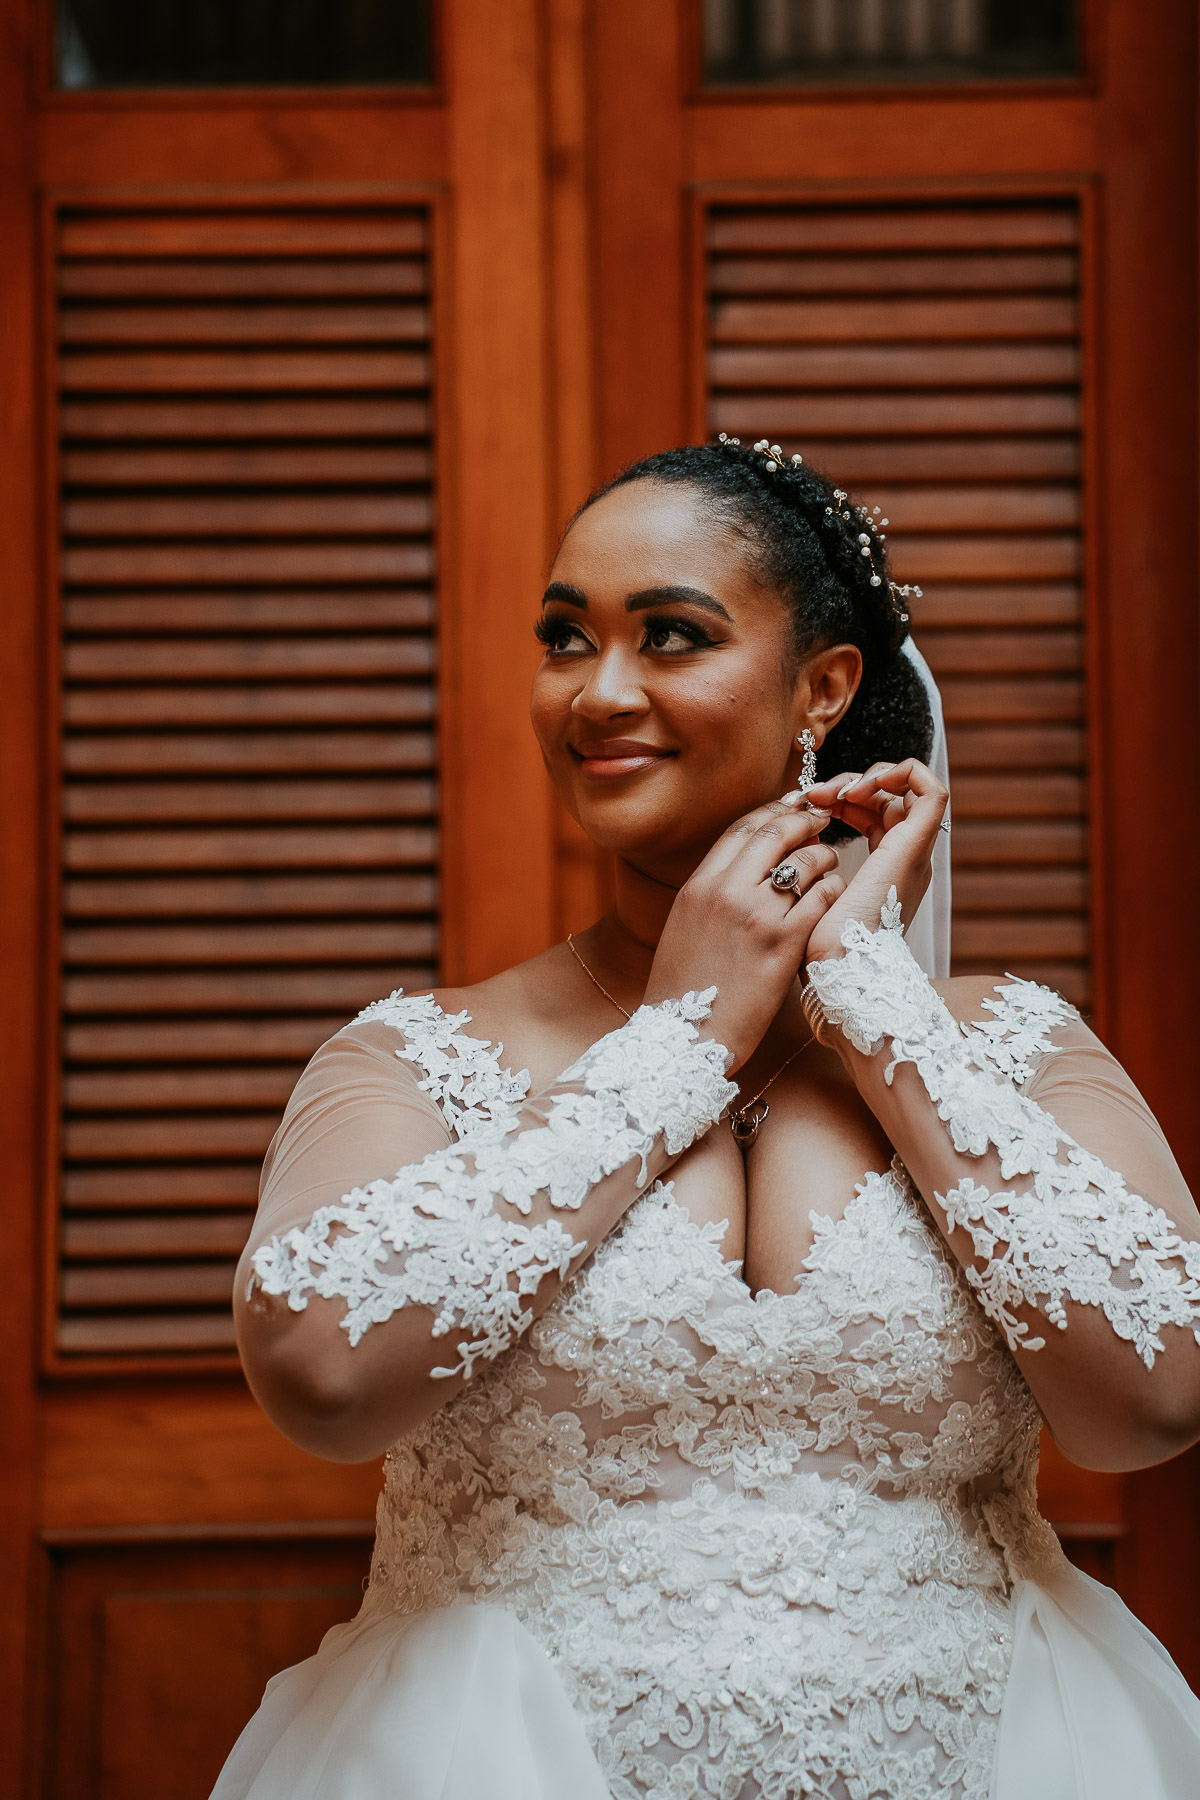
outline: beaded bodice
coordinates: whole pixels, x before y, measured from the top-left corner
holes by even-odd
[[[654,1183],[529,1331],[388,1455],[367,1609],[491,1602],[515,1611],[555,1661],[590,1732],[615,1800],[814,1795],[840,1800],[984,1795],[1007,1666],[1011,1578],[1061,1554],[1033,1504],[1038,1412],[1012,1358],[898,1164],[866,1178],[839,1218],[821,1218],[792,1292],[751,1294],[722,1251],[722,1226],[694,1224],[667,1181]],[[497,1131],[525,1096],[525,1084],[429,1001],[396,998],[370,1010],[403,1034],[401,1050],[464,1147]]]

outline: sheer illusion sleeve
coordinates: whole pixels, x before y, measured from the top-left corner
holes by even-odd
[[[916,964],[904,942],[894,890],[877,933],[853,921],[843,934],[843,956],[811,965],[809,1010],[824,1035],[837,1030],[860,1066],[860,1083],[925,1197],[933,1200],[982,1305],[1014,1351],[1039,1351],[1085,1307],[1132,1346],[1148,1370],[1163,1350],[1165,1328],[1180,1326],[1200,1343],[1200,1247],[1196,1209],[1160,1129],[1129,1078],[1066,1002],[1043,987],[1011,978],[978,1004],[983,1017],[961,1025]]]
[[[468,1377],[479,1360],[498,1356],[531,1321],[531,1301],[548,1280],[555,1287],[616,1222],[639,1192],[715,1121],[737,1089],[725,1079],[728,1052],[697,1028],[709,1017],[713,989],[637,1011],[626,1026],[597,1042],[548,1089],[527,1099],[525,1078],[507,1074],[491,1055],[476,1069],[456,1032],[467,1016],[447,1016],[426,999],[387,1004],[322,1047],[301,1078],[266,1160],[259,1213],[239,1272],[242,1291],[285,1297],[292,1312],[303,1312],[312,1297],[343,1302],[341,1324],[351,1346],[399,1313],[425,1309],[433,1339],[452,1339],[431,1375]]]

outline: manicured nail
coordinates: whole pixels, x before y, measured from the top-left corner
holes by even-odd
[[[802,799],[802,790],[793,790],[781,796],[780,804],[793,805]]]
[[[819,806],[807,800],[804,803],[804,810],[813,815],[827,816],[829,812],[829,808]]]
[[[852,790],[857,784],[860,778],[856,778],[843,786],[838,792],[836,796],[837,801],[843,800]]]

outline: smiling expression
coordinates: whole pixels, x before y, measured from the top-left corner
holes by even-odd
[[[545,651],[533,684],[531,715],[546,765],[566,806],[593,841],[667,881],[682,881],[732,820],[785,790],[799,767],[796,735],[809,723],[820,738],[849,703],[858,674],[857,651],[832,653],[832,688],[829,652],[798,660],[784,601],[759,581],[743,535],[711,512],[695,488],[642,479],[611,491],[582,514],[568,532],[555,559],[537,630]]]

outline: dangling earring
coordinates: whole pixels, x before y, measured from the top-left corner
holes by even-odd
[[[800,791],[804,792],[817,784],[817,768],[816,741],[811,730],[806,727],[796,740],[802,751],[802,761],[798,784]]]

